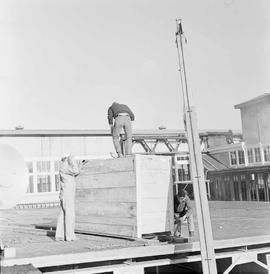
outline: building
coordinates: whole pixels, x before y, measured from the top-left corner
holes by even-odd
[[[31,206],[36,206],[36,204],[53,205],[58,202],[59,180],[59,160],[65,155],[72,153],[76,159],[81,160],[104,158],[111,158],[111,153],[115,153],[110,132],[107,130],[30,130],[19,128],[15,130],[0,130],[0,144],[8,144],[15,148],[24,158],[28,167],[29,175],[29,186],[26,194],[20,202],[20,204]],[[186,136],[184,130],[135,130],[133,137],[133,152],[138,153],[161,154],[168,154],[173,156],[174,160],[174,181],[177,183],[190,183],[190,173],[187,153],[188,149]],[[232,139],[237,139],[241,138],[241,133],[237,132],[233,133],[229,131],[200,131],[202,149],[214,147],[224,144],[230,143]],[[124,142],[124,135],[121,140]]]
[[[214,148],[209,148],[205,151],[206,157],[211,157],[214,161],[219,163],[219,166],[212,165],[205,165],[206,169],[206,176],[210,183],[210,199],[217,200],[262,201],[270,201],[270,109],[270,94],[267,93],[235,106],[235,109],[239,109],[241,114],[242,125],[243,141],[238,143],[232,143],[228,145],[219,146]]]

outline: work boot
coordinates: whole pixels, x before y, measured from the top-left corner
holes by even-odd
[[[181,237],[181,233],[178,231],[177,230],[174,234],[174,237]]]
[[[81,239],[77,237],[73,237],[71,238],[66,238],[66,241],[70,242],[71,241],[76,241]]]
[[[60,237],[56,237],[55,240],[56,241],[65,241],[65,239]]]

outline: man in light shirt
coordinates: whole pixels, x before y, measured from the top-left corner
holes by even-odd
[[[75,231],[75,188],[76,190],[75,181],[75,177],[79,175],[80,171],[79,172],[79,167],[73,156],[71,155],[62,158],[60,164],[60,192],[59,196],[60,200],[60,207],[61,205],[60,212],[58,218],[56,231],[55,238],[58,241],[72,241],[76,240],[75,234],[74,229]]]

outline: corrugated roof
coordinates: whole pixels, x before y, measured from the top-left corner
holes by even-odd
[[[210,171],[217,170],[221,170],[228,169],[229,167],[219,161],[212,156],[208,154],[202,154],[203,164],[206,169]]]

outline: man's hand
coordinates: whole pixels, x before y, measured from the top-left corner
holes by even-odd
[[[174,214],[175,221],[178,223],[180,220],[180,218],[178,214]]]
[[[185,224],[188,220],[188,218],[185,214],[182,218],[182,220]]]

